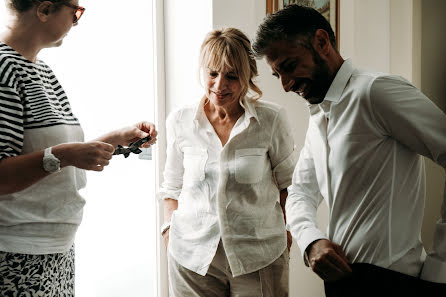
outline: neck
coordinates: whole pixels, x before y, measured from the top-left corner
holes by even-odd
[[[331,75],[331,80],[335,80],[334,79],[337,73],[341,67],[345,60],[337,53],[335,53],[332,58],[330,63],[328,63],[328,67]]]
[[[208,102],[205,106],[205,111],[211,116],[219,120],[220,121],[226,121],[233,122],[237,121],[240,116],[244,113],[244,109],[243,108],[238,101],[233,104],[231,104],[227,106],[218,106],[213,104],[212,102],[208,101]]]
[[[32,62],[36,62],[37,55],[43,47],[41,42],[39,36],[31,23],[20,22],[19,20],[15,19],[8,25],[6,30],[0,34],[0,40],[4,43],[8,45],[27,59]]]

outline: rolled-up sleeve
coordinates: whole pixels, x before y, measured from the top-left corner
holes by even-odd
[[[167,119],[166,124],[167,153],[167,156],[163,175],[164,179],[162,185],[157,194],[158,199],[164,199],[169,198],[173,199],[178,200],[182,189],[183,177],[184,170],[183,165],[183,154],[178,145],[178,141],[177,137],[176,128],[178,113],[171,113]]]
[[[285,189],[291,184],[293,172],[296,165],[297,159],[292,132],[287,117],[285,108],[281,108],[278,113],[274,121],[271,139],[271,147],[269,152],[269,156],[271,160],[273,175],[280,190]]]
[[[386,133],[403,144],[411,150],[429,158],[446,170],[446,114],[419,90],[408,82],[398,77],[390,76],[383,79],[376,79],[371,88],[370,97],[372,101],[376,117],[378,122]],[[435,282],[446,283],[446,193],[444,189],[441,216],[436,225],[434,232],[434,239],[432,251],[427,257],[423,267],[421,278]],[[387,100],[391,96],[393,100]]]

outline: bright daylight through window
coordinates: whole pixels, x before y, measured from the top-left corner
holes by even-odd
[[[86,141],[91,140],[109,131],[144,120],[154,122],[153,67],[152,0],[119,1],[115,0],[95,0],[78,2],[87,9],[79,22],[68,34],[60,48],[46,49],[39,54],[39,58],[43,60],[52,68],[66,92],[74,112],[83,126]],[[126,158],[121,155],[114,156],[109,166],[101,173],[89,171],[87,187],[81,192],[87,201],[84,211],[84,218],[76,237],[76,297],[120,297],[125,296],[140,297],[155,296],[155,272],[156,266],[155,249],[157,233],[155,229],[155,164],[153,160],[144,160],[135,155]],[[1,0],[0,11],[1,30],[3,30],[6,19],[4,0]]]

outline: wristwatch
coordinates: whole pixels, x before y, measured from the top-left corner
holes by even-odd
[[[46,148],[44,152],[43,162],[43,166],[44,170],[50,173],[52,173],[60,171],[60,160],[52,154],[51,149],[51,147],[47,148]]]

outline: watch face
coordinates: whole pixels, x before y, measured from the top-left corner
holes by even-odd
[[[55,158],[50,156],[46,156],[43,160],[43,166],[46,172],[55,172],[59,170],[60,168],[60,161]]]

